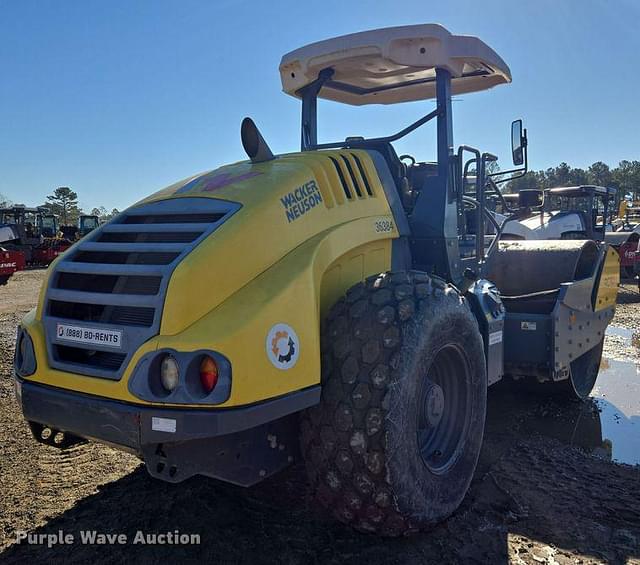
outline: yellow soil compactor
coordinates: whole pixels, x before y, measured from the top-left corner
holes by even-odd
[[[244,119],[240,136],[249,159],[183,180],[135,204],[79,241],[51,266],[36,309],[26,315],[18,330],[15,363],[16,394],[37,440],[63,449],[87,438],[137,453],[153,477],[176,483],[200,474],[249,487],[303,456],[316,499],[341,521],[360,529],[390,536],[410,532],[446,518],[460,505],[471,480],[482,444],[488,387],[506,375],[536,379],[578,400],[588,395],[596,380],[605,329],[614,314],[619,269],[617,255],[604,244],[591,241],[500,242],[500,227],[485,206],[491,154],[465,145],[454,151],[451,97],[511,82],[509,67],[492,49],[475,37],[453,35],[439,25],[416,25],[363,32],[314,43],[285,55],[279,65],[284,92],[302,100],[301,152],[274,156],[251,120]],[[434,99],[435,109],[394,135],[323,143],[317,141],[317,98],[354,105],[385,104]],[[435,123],[436,160],[397,157],[392,143],[429,122]],[[512,125],[514,176],[526,170],[526,132],[518,120]]]

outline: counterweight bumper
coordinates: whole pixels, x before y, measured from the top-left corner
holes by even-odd
[[[130,404],[31,383],[16,376],[16,390],[25,419],[31,424],[34,431],[49,428],[53,434],[59,432],[80,438],[98,441],[134,453],[144,460],[151,475],[170,482],[179,482],[198,474],[209,476],[244,486],[254,484],[287,465],[297,453],[297,412],[318,403],[320,399],[320,386],[315,386],[281,397],[246,407],[227,409],[166,408]],[[69,441],[59,445],[64,448]]]

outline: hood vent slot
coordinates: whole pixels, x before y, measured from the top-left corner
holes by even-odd
[[[332,162],[338,175],[340,181],[346,197],[348,199],[352,199],[352,195],[350,190],[346,182],[344,175],[340,166],[338,162],[334,157],[329,157]]]
[[[169,224],[192,223],[213,223],[218,221],[225,215],[216,213],[210,214],[203,213],[185,214],[154,214],[144,215],[135,213],[124,217],[122,221],[117,223],[130,225],[133,224]]]

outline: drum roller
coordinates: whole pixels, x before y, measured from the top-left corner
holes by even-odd
[[[500,242],[498,249],[493,255],[489,263],[488,278],[497,285],[503,297],[517,297],[558,290],[562,283],[570,282],[591,276],[598,263],[599,249],[595,242],[588,240],[548,240],[544,241],[510,241]]]

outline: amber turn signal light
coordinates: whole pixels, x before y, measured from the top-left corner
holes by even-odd
[[[218,367],[214,359],[207,355],[202,358],[199,370],[201,384],[206,394],[210,393],[215,387],[218,381]]]

